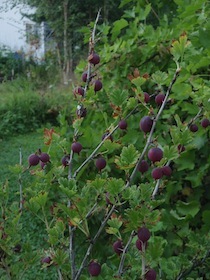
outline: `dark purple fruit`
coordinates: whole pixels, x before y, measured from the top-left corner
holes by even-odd
[[[147,103],[150,101],[150,95],[146,92],[144,92],[144,102]]]
[[[51,261],[52,260],[50,256],[46,256],[48,257],[45,257],[41,259],[41,263],[48,263],[48,265]]]
[[[145,116],[140,120],[140,124],[139,125],[141,130],[146,133],[151,131],[152,125],[153,125],[153,121],[149,116]]]
[[[87,71],[83,72],[82,77],[82,81],[85,82],[87,81],[87,72],[85,72]]]
[[[184,145],[179,144],[177,148],[179,153],[186,151],[185,150],[185,149]]]
[[[160,161],[163,157],[163,152],[160,148],[156,147],[151,148],[148,152],[148,158],[154,163]]]
[[[78,94],[79,95],[84,96],[84,94],[85,92],[83,87],[76,87],[74,90],[74,94]]]
[[[30,166],[34,166],[38,165],[38,164],[40,160],[39,156],[36,154],[31,154],[28,158],[29,167]]]
[[[104,140],[106,138],[107,141],[108,139],[110,140],[113,141],[113,136],[112,135],[108,136],[109,135],[109,132],[106,132],[105,134],[103,134],[103,136],[102,136],[102,140]],[[108,137],[107,136],[108,136]],[[106,137],[107,137],[107,138]]]
[[[44,169],[46,165],[46,163],[41,161],[40,160],[40,165],[41,169]]]
[[[149,165],[147,161],[143,160],[139,163],[138,167],[138,171],[142,173],[142,174],[146,172],[147,170],[148,172],[149,166]]]
[[[100,171],[106,167],[106,160],[102,157],[101,157],[97,159],[96,162],[96,166],[98,169]]]
[[[39,156],[41,161],[45,163],[46,163],[50,161],[50,157],[49,154],[45,153],[41,153]]]
[[[118,125],[121,130],[125,130],[127,127],[127,122],[126,121],[122,119],[122,121],[121,119]]]
[[[88,266],[88,270],[90,275],[93,276],[98,276],[100,274],[101,270],[101,266],[98,262],[94,261],[91,261]]]
[[[78,153],[78,155],[81,151],[83,147],[82,146],[79,142],[74,142],[71,147],[71,148],[74,153]]]
[[[162,168],[161,167],[157,167],[153,169],[152,172],[152,176],[155,180],[160,179],[161,179],[163,175]]]
[[[145,275],[145,280],[156,280],[156,271],[154,269],[150,269]]]
[[[206,118],[205,118],[201,120],[201,125],[203,128],[207,128],[210,124],[210,120]]]
[[[115,241],[113,245],[113,248],[115,252],[119,255],[123,252],[123,245],[122,240],[118,239],[120,240]]]
[[[172,172],[172,170],[170,166],[164,166],[163,165],[162,170],[163,175],[167,176],[171,176]]]
[[[61,161],[62,165],[65,167],[69,165],[70,156],[68,155],[64,155]]]
[[[139,228],[137,233],[138,237],[139,240],[143,242],[147,242],[150,238],[151,235],[149,230],[145,227],[140,227],[142,228]]]
[[[190,127],[190,131],[193,132],[197,132],[198,130],[198,126],[195,124],[191,124]]]
[[[155,99],[155,103],[160,106],[160,104],[161,106],[165,98],[165,95],[160,93],[157,95],[156,95]]]
[[[103,86],[101,81],[100,80],[96,80],[94,83],[94,91],[96,92],[101,90]]]
[[[143,245],[144,243],[145,249],[146,249],[148,245],[148,243],[147,242],[143,242],[139,239],[137,239],[136,242],[136,248],[140,251],[142,251]]]
[[[100,57],[97,53],[93,53],[91,59],[88,61],[95,66],[96,65],[100,62]]]

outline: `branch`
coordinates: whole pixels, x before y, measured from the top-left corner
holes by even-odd
[[[85,266],[88,258],[91,252],[93,247],[100,235],[102,231],[106,225],[107,222],[110,217],[114,211],[116,206],[114,204],[107,214],[105,218],[101,224],[101,225],[91,242],[87,250],[82,262],[78,271],[75,276],[74,280],[78,280],[79,279],[83,269],[84,269]]]
[[[116,125],[113,130],[108,133],[110,134],[107,134],[105,138],[101,141],[95,149],[89,156],[78,168],[74,173],[73,176],[73,178],[76,178],[77,175],[80,171],[94,156],[106,140],[107,139],[118,129],[118,125]],[[126,119],[130,117],[132,115],[139,105],[138,105],[123,119]]]
[[[131,243],[133,239],[133,238],[136,234],[136,232],[134,231],[132,231],[125,247],[124,248],[122,253],[120,262],[118,270],[118,275],[119,277],[122,276],[123,272],[123,268],[126,256],[126,254]]]
[[[191,266],[192,267],[190,267],[187,269],[186,269],[179,274],[176,280],[186,279],[186,276],[190,274],[194,269],[202,265],[209,256],[210,258],[210,250],[208,250],[205,256],[200,260],[194,260]]]
[[[131,175],[128,180],[126,185],[125,188],[129,187],[134,178],[135,177],[138,170],[139,163],[143,160],[145,154],[148,148],[151,143],[152,138],[156,125],[165,106],[167,101],[173,85],[176,81],[179,74],[181,70],[182,69],[178,68],[177,69],[170,84],[168,88],[163,102],[154,120],[153,119],[153,124],[150,132],[145,146],[139,158]]]

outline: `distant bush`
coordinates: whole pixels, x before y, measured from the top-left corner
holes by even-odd
[[[46,91],[39,92],[34,90],[34,84],[27,80],[22,78],[20,78],[13,81],[8,81],[0,85],[0,92],[1,90],[0,99],[0,138],[2,138],[13,135],[19,133],[26,133],[34,130],[38,128],[44,124],[49,123],[55,125],[57,124],[57,117],[60,111],[65,109],[66,104],[70,104],[71,95],[63,89],[50,88]]]

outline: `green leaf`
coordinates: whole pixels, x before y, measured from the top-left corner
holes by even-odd
[[[156,71],[155,73],[153,73],[151,77],[152,77],[152,79],[154,82],[155,83],[158,85],[165,85],[168,77],[168,74],[164,72],[162,72],[160,70]]]
[[[125,19],[121,18],[120,20],[115,21],[113,25],[114,25],[112,31],[111,30],[112,35],[112,39],[113,41],[117,38],[120,33],[121,30],[127,26],[128,26],[128,22]]]
[[[190,216],[193,217],[199,212],[200,208],[200,203],[197,201],[186,202],[178,201],[176,207],[178,212],[182,215]]]
[[[139,90],[140,90],[142,85],[146,82],[146,78],[142,77],[139,76],[139,77],[132,79],[131,81],[138,89]]]
[[[110,194],[114,196],[114,195],[118,195],[123,189],[124,185],[124,181],[121,179],[114,178],[110,178],[107,182],[106,190],[110,193],[108,194]]]
[[[108,220],[107,224],[111,227],[116,229],[119,230],[123,223],[119,218],[113,218],[109,220]]]
[[[170,161],[175,159],[179,157],[179,155],[178,151],[177,146],[164,146],[164,150],[163,154],[164,152],[164,157],[169,161],[170,159]]]
[[[181,61],[182,60],[184,55],[185,49],[189,46],[190,42],[187,40],[187,36],[185,35],[181,35],[183,36],[180,36],[179,40],[174,41],[172,44],[171,52],[177,62],[181,57]]]
[[[58,266],[62,266],[68,259],[68,255],[67,251],[66,251],[62,249],[57,249],[55,252],[53,259],[53,260]]]
[[[134,167],[138,159],[138,152],[135,148],[133,144],[131,144],[127,147],[123,147],[120,157],[116,157],[115,159],[115,163],[119,166],[118,167],[125,170]]]
[[[210,30],[208,29],[200,28],[199,31],[199,40],[202,45],[206,48],[210,48]]]
[[[160,259],[164,251],[164,247],[167,245],[167,241],[161,237],[154,236],[156,237],[151,238],[150,242],[149,240],[149,245],[147,249],[147,253],[151,256],[151,258],[157,261]]]
[[[117,106],[121,106],[126,103],[128,98],[128,94],[129,94],[127,90],[112,90],[110,94],[109,95],[110,100],[113,104]]]

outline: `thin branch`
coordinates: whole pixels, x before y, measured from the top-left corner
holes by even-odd
[[[160,19],[158,15],[153,8],[152,5],[151,6],[151,8],[153,13],[158,20],[159,22],[160,20]],[[152,4],[147,0],[145,1],[149,4]]]
[[[124,248],[122,253],[120,262],[118,270],[118,275],[119,277],[122,276],[123,272],[124,262],[125,262],[126,254],[131,243],[133,239],[136,234],[136,232],[134,231],[132,231],[125,247]]]
[[[143,159],[146,152],[148,148],[151,143],[152,138],[156,125],[165,106],[169,95],[171,91],[173,85],[177,79],[178,76],[181,70],[182,69],[178,68],[175,73],[171,82],[168,88],[163,102],[154,120],[153,119],[153,124],[151,130],[147,139],[146,145],[145,145],[143,150],[139,158],[131,175],[128,180],[126,185],[125,188],[129,187],[135,176],[138,171],[138,168],[139,164]]]
[[[81,264],[79,269],[76,274],[74,280],[78,280],[79,279],[83,269],[84,269],[85,266],[88,258],[91,252],[93,247],[96,242],[102,231],[106,225],[108,220],[114,211],[116,206],[114,204],[111,209],[110,209],[98,230],[94,237],[91,241]]]
[[[176,279],[177,280],[186,279],[186,276],[190,274],[194,269],[202,265],[206,260],[206,259],[210,257],[210,250],[208,250],[204,257],[200,260],[197,260],[195,259],[192,264],[190,268],[186,269],[180,273]]]
[[[76,178],[77,175],[80,171],[94,156],[100,148],[109,137],[118,129],[118,125],[116,125],[113,130],[109,132],[106,136],[98,145],[95,149],[88,157],[78,168],[74,173],[73,176],[73,178]],[[126,119],[130,117],[135,111],[139,105],[138,105],[123,119]]]

